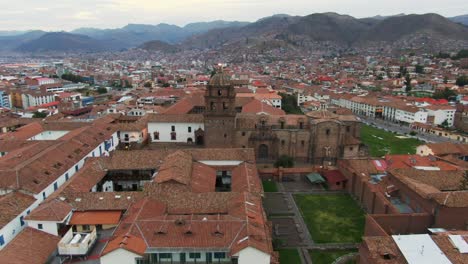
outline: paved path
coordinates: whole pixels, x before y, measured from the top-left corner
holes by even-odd
[[[298,230],[300,230],[300,236],[303,238],[302,243],[303,246],[297,247],[285,245],[280,248],[291,248],[298,249],[299,255],[301,259],[302,264],[312,264],[312,260],[308,250],[337,250],[356,249],[359,247],[359,243],[336,243],[318,244],[314,242],[313,238],[310,233],[299,209],[295,202],[294,197],[295,194],[306,194],[327,195],[346,194],[346,192],[344,191],[310,190],[311,191],[297,190],[286,191],[285,188],[281,182],[277,182],[278,192],[283,194],[287,203],[288,207],[291,208],[292,212],[295,216],[290,216],[298,226]]]
[[[294,200],[293,194],[288,192],[287,196],[288,200],[288,204],[291,206],[293,211],[295,215],[294,217],[297,224],[299,224],[301,230],[300,235],[302,235],[303,239],[303,243],[306,245],[314,245],[314,242],[305,223],[301,213]]]

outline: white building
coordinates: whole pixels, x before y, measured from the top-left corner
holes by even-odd
[[[165,143],[169,142],[176,143],[193,143],[200,142],[202,134],[198,134],[204,131],[203,115],[198,114],[178,115],[165,115],[153,114],[149,117],[148,126],[148,131],[151,142],[158,143]]]
[[[434,105],[426,107],[429,115],[434,117],[433,125],[440,125],[445,121],[447,121],[448,126],[451,127],[454,125],[455,116],[456,108],[451,106],[445,105],[440,106]]]
[[[25,160],[20,164],[13,163],[6,169],[0,167],[0,174],[10,174],[12,169],[16,171],[16,177],[21,178],[20,186],[15,185],[16,180],[6,181],[0,185],[0,195],[18,195],[23,192],[28,194],[27,196],[31,198],[31,202],[23,202],[21,207],[23,210],[2,226],[0,230],[0,249],[10,242],[20,231],[26,227],[25,221],[25,217],[42,202],[72,177],[83,165],[87,157],[95,157],[107,155],[116,148],[119,142],[116,131],[108,131],[89,126],[89,129],[84,130],[79,133],[74,135],[74,138],[62,140],[52,143],[45,147],[37,145],[36,155],[32,156],[28,155],[22,155],[21,152],[27,153],[35,150],[27,147],[14,151],[19,158],[24,157]],[[106,139],[93,146],[92,150],[88,152],[83,152],[77,146],[78,142],[82,142],[83,149],[87,149],[92,146],[82,140],[85,138],[98,138],[107,135]],[[53,166],[41,168],[36,164],[51,163],[55,157],[56,161]],[[1,158],[4,159],[11,159],[11,152]],[[71,164],[66,170],[62,170],[65,164]],[[36,135],[31,138],[43,138],[45,137]],[[63,154],[59,156],[51,154],[56,152]],[[61,171],[60,175],[53,176],[59,171]],[[34,176],[44,174],[39,178]],[[44,188],[39,188],[35,186],[44,186]],[[47,225],[47,230],[49,230],[50,225]],[[0,199],[0,207],[6,205],[2,205]],[[22,200],[28,201],[27,197]],[[40,229],[38,225],[34,228]],[[41,155],[38,153],[46,153]]]

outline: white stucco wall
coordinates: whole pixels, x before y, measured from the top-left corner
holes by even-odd
[[[204,130],[204,123],[148,123],[148,132],[152,142],[172,142],[187,143],[187,138],[191,138],[195,144],[195,140],[196,142],[195,136],[195,132],[200,128]],[[176,140],[171,140],[172,126],[175,126]],[[154,132],[159,132],[159,140],[154,140]],[[187,132],[189,127],[191,127],[191,132]]]
[[[128,251],[124,249],[117,249],[113,251],[103,256],[102,256],[100,260],[101,264],[132,264],[136,263],[135,258],[141,257],[140,256],[132,252]]]
[[[27,222],[27,226],[34,228],[53,235],[58,236],[58,230],[57,225],[58,227],[58,222],[46,221],[35,221],[29,220],[25,222]],[[39,229],[38,225],[41,224],[43,225],[42,229]]]
[[[238,263],[241,264],[269,264],[270,262],[270,255],[251,247],[248,247],[242,250],[237,254],[239,258],[238,259]]]

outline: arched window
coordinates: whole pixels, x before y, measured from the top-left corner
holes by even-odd
[[[154,140],[159,140],[159,131],[158,133],[157,131],[153,133],[153,136]]]

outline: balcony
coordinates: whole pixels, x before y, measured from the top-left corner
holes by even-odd
[[[59,255],[68,256],[82,256],[87,255],[97,240],[97,236],[96,229],[93,229],[90,233],[84,232],[74,232],[71,228],[60,241],[58,244],[58,251]]]

